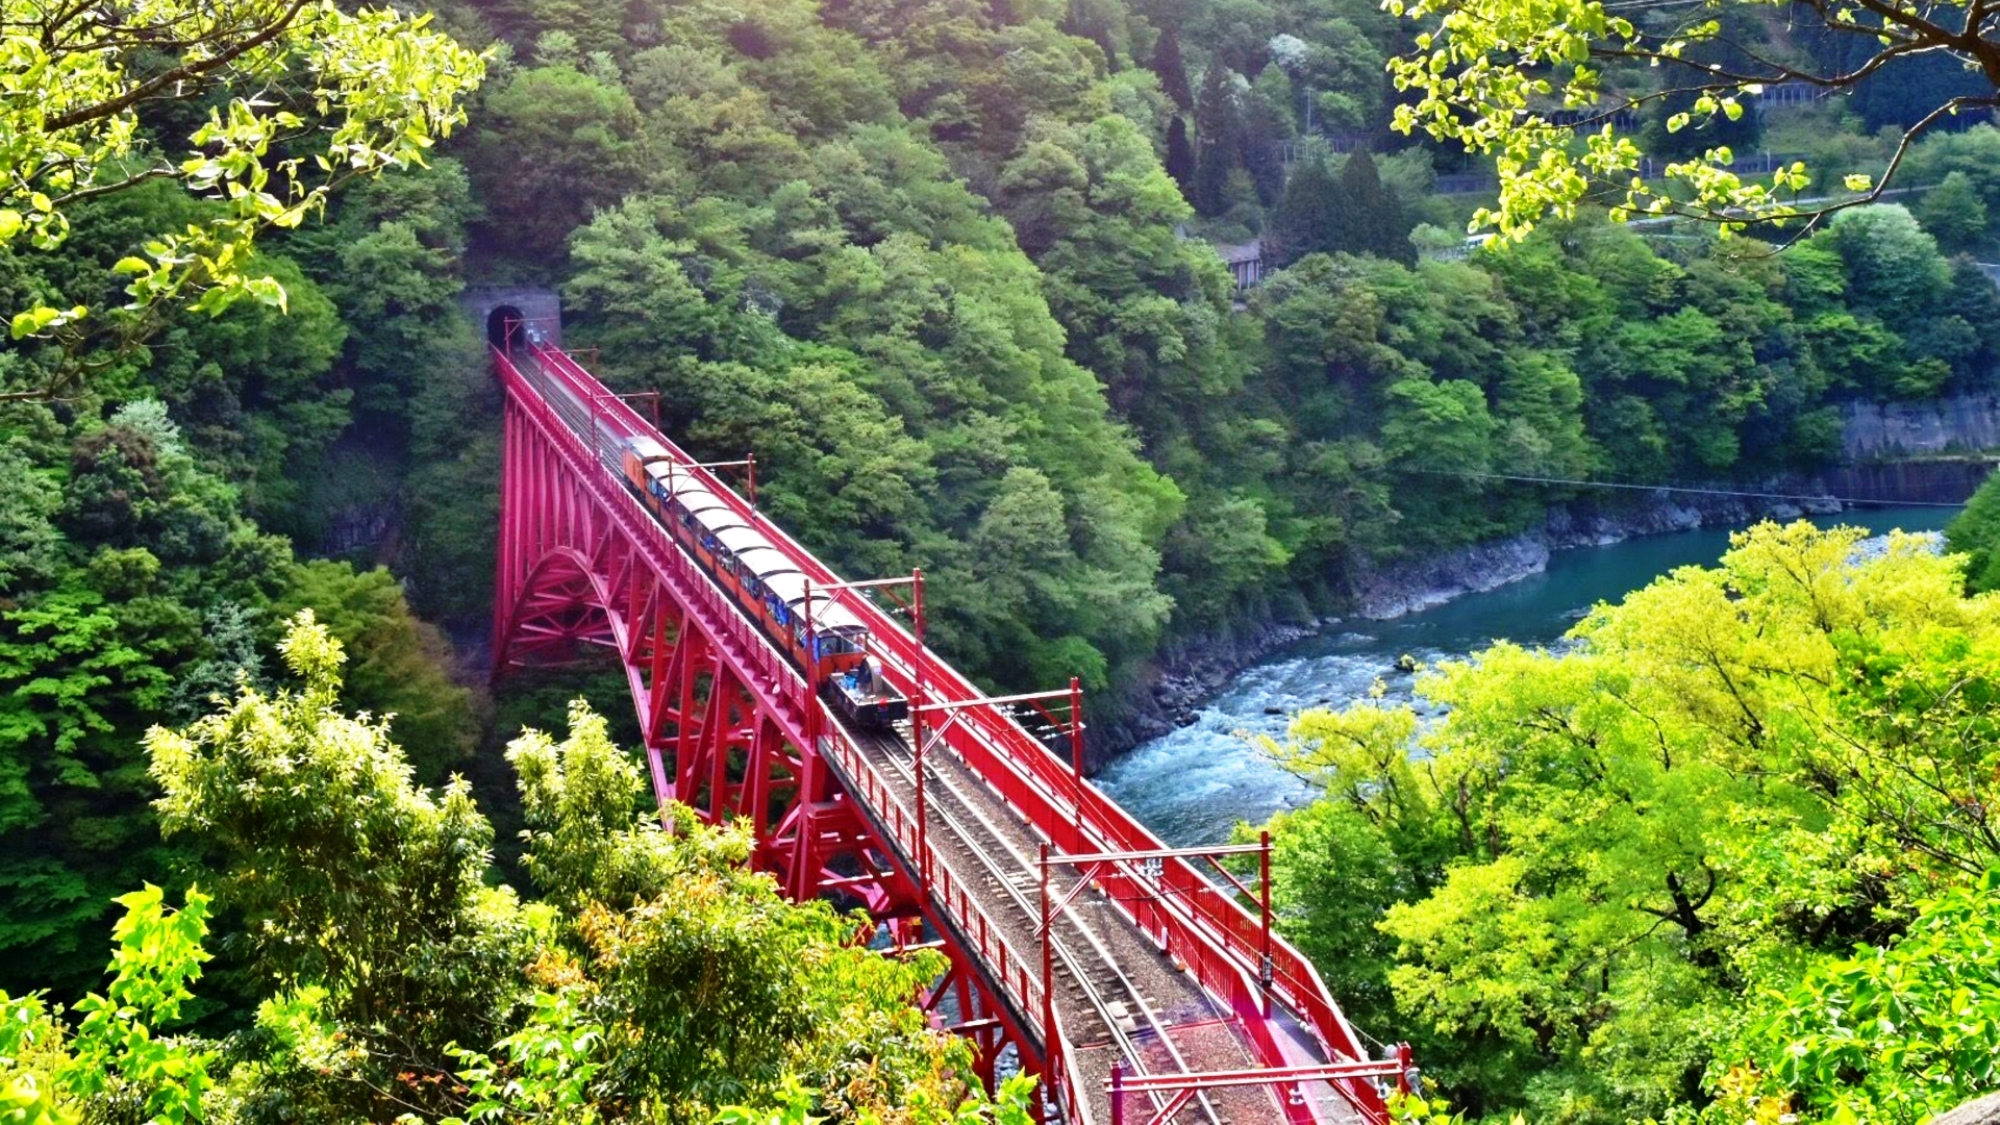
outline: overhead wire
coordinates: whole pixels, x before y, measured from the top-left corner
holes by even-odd
[[[1455,477],[1469,479],[1649,492],[1663,492],[1821,504],[1831,502],[1844,506],[1924,507],[1928,508],[1956,506],[1947,503],[1814,494],[1725,489],[1695,486],[1566,478],[1525,474],[1492,473],[1467,470],[1413,469],[1407,471],[1422,475]]]

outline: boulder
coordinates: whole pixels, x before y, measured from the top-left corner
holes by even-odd
[[[2000,1093],[1993,1093],[1964,1104],[1931,1120],[1931,1125],[2000,1125]]]

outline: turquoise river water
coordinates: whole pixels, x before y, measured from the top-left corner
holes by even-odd
[[[1197,722],[1134,749],[1099,773],[1096,783],[1173,846],[1219,843],[1237,821],[1262,821],[1275,812],[1311,800],[1313,789],[1281,769],[1250,739],[1255,734],[1282,736],[1289,714],[1313,706],[1339,706],[1364,696],[1377,678],[1384,680],[1392,698],[1409,699],[1413,677],[1395,672],[1396,657],[1406,653],[1425,663],[1464,656],[1502,638],[1529,645],[1555,643],[1596,602],[1617,600],[1677,566],[1714,563],[1726,549],[1730,530],[1718,528],[1639,538],[1603,547],[1556,552],[1544,573],[1482,594],[1468,595],[1428,611],[1386,621],[1353,620],[1287,648],[1237,676],[1201,710]],[[1940,530],[1959,509],[1950,507],[1858,510],[1814,520],[1822,525],[1851,524],[1874,532]]]

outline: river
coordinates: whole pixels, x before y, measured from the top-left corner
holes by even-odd
[[[1248,737],[1259,733],[1282,737],[1289,715],[1305,708],[1341,705],[1364,696],[1378,677],[1386,683],[1391,699],[1410,700],[1414,676],[1395,672],[1396,658],[1406,653],[1425,663],[1467,655],[1500,638],[1532,646],[1555,643],[1593,604],[1616,600],[1680,565],[1713,564],[1727,548],[1729,529],[1717,528],[1638,538],[1607,546],[1557,552],[1543,573],[1483,594],[1471,594],[1427,611],[1387,621],[1349,620],[1344,626],[1297,643],[1238,675],[1202,709],[1196,722],[1134,749],[1102,770],[1095,783],[1172,846],[1220,843],[1238,821],[1261,822],[1277,811],[1309,802],[1315,790],[1279,767]],[[1814,520],[1823,526],[1854,524],[1874,532],[1942,530],[1958,507],[1858,510]]]

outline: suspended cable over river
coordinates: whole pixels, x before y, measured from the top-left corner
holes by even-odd
[[[1454,477],[1470,479],[1642,492],[1660,492],[1816,504],[1834,503],[1846,507],[1858,506],[1935,508],[1957,506],[1938,502],[1838,496],[1827,493],[1812,494],[1728,489],[1702,486],[1594,480],[1534,475],[1436,469],[1413,469],[1408,471],[1421,475]]]

